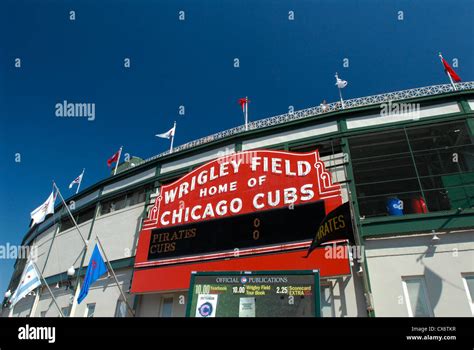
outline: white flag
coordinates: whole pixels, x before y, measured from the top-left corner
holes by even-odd
[[[26,266],[24,270],[19,284],[17,288],[11,297],[10,302],[11,302],[10,309],[19,301],[23,298],[29,293],[36,288],[41,285],[41,281],[38,273],[32,261],[30,261]]]
[[[155,136],[162,138],[170,139],[170,138],[174,136],[175,132],[175,126],[173,126],[170,130],[164,133],[160,134],[156,134]]]
[[[341,89],[345,88],[348,84],[348,82],[344,80],[341,80],[336,74],[336,83],[335,85],[340,89]]]
[[[80,184],[82,182],[83,174],[85,173],[81,173],[79,176],[70,183],[69,188],[70,190],[74,185],[75,184]]]
[[[38,224],[44,221],[46,216],[51,213],[54,213],[54,205],[56,196],[54,195],[54,191],[53,191],[45,202],[31,213],[31,219],[33,220],[32,227],[34,224]]]

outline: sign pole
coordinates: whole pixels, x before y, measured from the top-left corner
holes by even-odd
[[[78,185],[76,190],[76,194],[78,193],[83,179],[84,171],[85,173],[85,168],[83,168],[83,170],[81,174],[81,179]]]
[[[174,123],[173,132],[171,136],[170,149],[170,153],[174,152],[173,151],[174,133],[175,135],[176,129],[176,120]]]
[[[453,89],[453,91],[456,91],[457,90],[453,80],[451,76],[448,71],[447,72],[445,68],[445,73],[446,73],[450,81],[451,85]],[[441,62],[443,65],[444,68],[443,57],[441,53],[440,51],[439,55]]]
[[[118,166],[121,156],[123,146],[121,146],[119,152],[118,160],[117,160],[114,172],[114,175],[116,175],[116,173]]]
[[[340,88],[338,84],[339,95],[341,104],[341,108],[343,109],[345,108],[344,105],[344,101],[343,101],[341,88]],[[336,72],[335,76],[337,80],[338,82],[339,80],[338,73]]]
[[[348,183],[347,189],[350,208],[351,217],[353,228],[354,236],[354,240],[357,247],[362,247],[362,241],[360,235],[359,229],[355,215],[355,209],[353,203],[352,192]],[[362,272],[361,276],[363,281],[364,292],[366,299],[366,306],[369,313],[373,311],[372,296],[370,291],[368,278],[365,267],[362,268]],[[346,182],[348,178],[347,171],[347,163],[344,163],[344,169]],[[365,259],[365,254],[360,250],[362,255],[363,254]]]
[[[245,111],[245,129],[247,132],[248,128],[248,98],[246,95]]]

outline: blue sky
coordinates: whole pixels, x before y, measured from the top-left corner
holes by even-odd
[[[3,0],[0,4],[0,158],[0,245],[19,244],[28,228],[30,212],[48,198],[53,178],[66,197],[72,194],[66,186],[86,167],[83,189],[108,176],[107,159],[123,144],[125,153],[146,158],[166,150],[169,146],[167,141],[154,137],[155,133],[167,131],[177,120],[176,145],[242,124],[243,118],[237,99],[246,95],[250,97],[249,116],[253,120],[287,112],[290,105],[297,109],[318,105],[325,98],[329,103],[338,99],[334,76],[335,71],[350,84],[343,92],[345,98],[350,98],[448,82],[436,53],[441,50],[449,63],[454,57],[459,60],[458,73],[464,81],[474,80],[473,24],[474,2],[468,0],[446,1],[422,1],[248,0],[153,1],[145,0],[109,1],[41,1]],[[82,118],[59,118],[55,116],[55,104],[64,101],[96,104],[95,121]],[[5,291],[12,272],[13,260],[0,260],[0,294]],[[178,115],[179,105],[185,105],[185,116]],[[132,60],[128,70],[123,66],[125,57]],[[179,21],[177,13],[185,11],[185,21]],[[21,58],[21,68],[15,68],[15,58]],[[74,22],[69,19],[71,9],[77,14]],[[240,59],[240,68],[234,68],[234,58]],[[343,67],[343,58],[349,58],[349,67]],[[21,153],[21,162],[15,162],[15,153]],[[288,19],[289,11],[294,11],[294,21]],[[404,20],[398,20],[398,11],[403,11]]]

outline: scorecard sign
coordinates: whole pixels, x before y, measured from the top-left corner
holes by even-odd
[[[318,270],[302,271],[295,270],[293,271],[254,271],[238,272],[232,271],[210,272],[195,272],[191,274],[188,303],[186,313],[187,317],[211,318],[216,317],[320,317],[320,276]]]
[[[262,150],[237,153],[217,159],[199,167],[175,182],[162,186],[160,193],[143,224],[138,246],[135,267],[143,267],[229,257],[235,257],[235,251],[238,250],[238,256],[299,248],[298,242],[311,239],[318,225],[327,213],[342,204],[340,184],[332,184],[331,174],[327,172],[317,150],[310,153],[297,153]]]

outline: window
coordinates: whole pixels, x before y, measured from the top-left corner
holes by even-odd
[[[420,178],[421,187],[430,210],[435,211],[457,208],[471,208],[474,204],[474,145],[464,121],[451,123],[435,125],[428,127],[407,129],[407,133],[413,152],[414,161]]]
[[[85,313],[85,317],[94,317],[95,308],[96,304],[94,303],[89,303],[91,304],[87,304],[86,312]]]
[[[68,307],[62,307],[61,310],[64,317],[68,317],[70,316],[70,312],[71,306],[66,306]]]
[[[90,220],[94,218],[95,212],[95,207],[92,207],[92,208],[84,210],[83,209],[80,213],[79,211],[77,223],[80,224]]]
[[[474,142],[464,121],[413,127],[349,138],[351,158],[360,212],[362,216],[371,216],[417,214],[460,208],[474,208]]]
[[[129,206],[132,206],[145,201],[146,197],[146,190],[144,189],[140,189],[142,190],[139,190],[127,195],[128,203]]]
[[[161,317],[172,317],[173,300],[172,296],[171,298],[162,298],[161,313]]]
[[[427,290],[424,279],[423,277],[405,277],[402,282],[409,317],[431,317],[433,316],[431,308],[430,308],[427,294]]]
[[[94,218],[95,212],[95,206],[91,208],[84,209],[73,215],[75,220],[78,225],[85,222],[90,220]],[[74,224],[69,214],[68,213],[61,221],[61,225],[60,232],[67,230],[75,226],[74,225]]]
[[[340,144],[340,139],[335,139],[337,140],[332,140],[315,143],[306,144],[306,145],[293,146],[288,149],[292,152],[306,153],[312,152],[317,149],[318,149],[320,156],[323,157],[333,155],[342,152],[342,148]]]
[[[122,209],[126,207],[135,205],[146,201],[146,195],[147,191],[152,189],[153,187],[152,185],[148,185],[136,190],[128,193],[124,195],[121,195],[109,200],[102,203],[101,210],[101,215],[102,215]]]
[[[470,274],[468,275],[464,275],[463,277],[463,281],[467,296],[470,305],[472,316],[474,316],[474,274]]]
[[[115,313],[115,317],[127,317],[127,306],[125,302],[123,300],[119,299],[117,302]]]
[[[109,213],[125,208],[126,204],[126,195],[122,195],[117,197],[116,197],[102,204],[101,214],[105,214]]]
[[[334,299],[333,294],[332,285],[330,284],[321,284],[320,290],[321,294],[320,301],[321,299],[321,317],[335,317]]]
[[[70,216],[68,215],[62,219],[61,222],[60,232],[67,230],[73,227],[74,227],[74,223]],[[77,216],[73,218],[76,220],[77,223]]]

